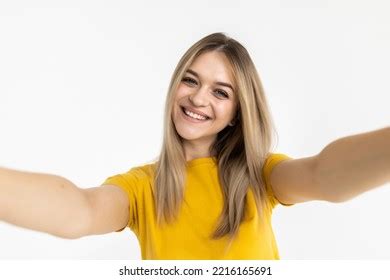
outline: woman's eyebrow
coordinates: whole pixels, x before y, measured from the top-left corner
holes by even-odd
[[[231,84],[219,81],[216,81],[215,84],[223,86],[228,87],[233,91],[234,91],[234,89],[232,85]],[[189,70],[185,71],[193,75],[198,78],[199,78],[199,74],[193,70],[191,69],[187,69]]]

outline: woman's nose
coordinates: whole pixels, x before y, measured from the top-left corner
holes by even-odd
[[[196,91],[189,96],[189,98],[191,102],[194,106],[207,106],[209,102],[208,98],[209,98],[208,88],[204,87],[206,88],[201,88]]]

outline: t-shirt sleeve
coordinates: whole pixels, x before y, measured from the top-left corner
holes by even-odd
[[[263,176],[269,200],[272,208],[274,208],[277,204],[281,204],[285,206],[291,206],[294,204],[284,204],[279,201],[274,194],[272,186],[270,183],[270,176],[273,169],[277,164],[285,160],[292,159],[292,158],[284,154],[278,153],[274,153],[276,154],[271,154],[266,160],[263,167]]]
[[[103,185],[114,185],[119,187],[125,191],[128,197],[129,203],[129,219],[127,227],[134,230],[137,225],[137,195],[138,197],[137,185],[139,188],[139,183],[132,169],[126,173],[121,174],[117,174],[113,176],[107,178],[103,183]],[[126,227],[122,228],[116,232],[122,232]]]

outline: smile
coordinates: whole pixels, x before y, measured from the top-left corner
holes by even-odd
[[[189,118],[193,120],[200,121],[205,121],[211,118],[209,118],[209,117],[201,115],[198,114],[186,109],[187,108],[181,107],[183,114],[184,112],[185,117]]]

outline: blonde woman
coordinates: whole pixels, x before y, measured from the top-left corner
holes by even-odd
[[[111,176],[100,187],[85,189],[79,188],[70,181],[60,176],[50,174],[32,173],[0,168],[0,220],[19,226],[71,239],[123,230],[127,226],[135,233],[139,241],[143,259],[279,259],[279,254],[271,224],[272,209],[279,203],[289,205],[314,200],[337,202],[348,200],[364,192],[390,181],[390,127],[342,138],[331,143],[315,156],[297,159],[293,159],[283,154],[270,152],[273,141],[273,124],[265,95],[256,69],[246,49],[237,41],[219,32],[207,36],[194,44],[182,57],[173,73],[166,102],[162,151],[155,162],[132,168],[128,172]]]

